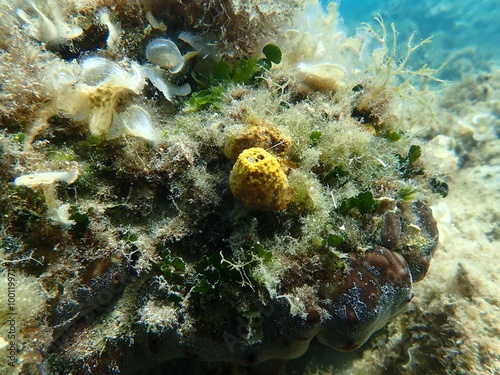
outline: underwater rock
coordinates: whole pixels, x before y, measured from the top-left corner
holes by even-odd
[[[401,252],[405,258],[411,271],[412,277],[415,282],[422,280],[425,276],[430,265],[430,262],[435,251],[438,245],[439,235],[437,224],[437,222],[433,216],[431,208],[421,201],[417,201],[413,206],[414,211],[417,216],[420,232],[420,242],[414,245],[409,245],[403,248]]]
[[[385,219],[381,231],[381,245],[389,250],[393,250],[397,248],[400,241],[401,232],[402,230],[401,225],[401,219],[399,215],[393,212],[390,212],[385,215]]]
[[[130,269],[129,265],[126,261],[112,260],[103,260],[90,265],[80,284],[75,287],[72,291],[65,293],[55,307],[53,313],[50,318],[50,324],[54,331],[54,341],[52,350],[59,350],[64,346],[65,332],[73,325],[77,325],[78,319],[90,320],[97,314],[101,313],[104,308],[113,302],[113,299],[122,292],[126,284],[126,280],[129,275]]]
[[[149,280],[141,289],[138,310],[143,315],[139,322],[139,328],[132,350],[133,356],[124,358],[125,367],[136,367],[135,356],[141,353],[141,357],[146,357],[150,363],[183,357],[206,361],[233,362],[248,366],[257,364],[267,360],[277,358],[286,359],[297,358],[304,353],[321,326],[321,318],[301,317],[291,315],[288,303],[283,299],[268,300],[266,304],[256,303],[253,307],[256,312],[252,317],[234,316],[223,316],[220,321],[213,318],[218,316],[216,310],[224,308],[224,301],[218,301],[212,307],[214,311],[214,317],[204,317],[195,323],[196,335],[179,340],[176,331],[184,319],[172,309],[162,312],[163,321],[156,321],[161,325],[154,326],[143,324],[150,318],[145,315],[149,305],[158,308],[162,301],[169,300],[169,292],[156,280]],[[252,336],[258,336],[258,340],[252,339]],[[213,329],[215,323],[218,329]]]
[[[280,1],[184,1],[131,2],[106,0],[98,6],[71,0],[61,5],[67,25],[77,13],[86,38],[103,40],[103,32],[108,32],[107,48],[74,50],[74,61],[54,48],[47,59],[33,59],[36,73],[15,77],[16,70],[3,69],[2,106],[15,96],[15,88],[25,86],[26,76],[32,77],[36,98],[2,113],[0,168],[1,261],[18,265],[17,272],[39,283],[49,301],[34,323],[44,325],[47,339],[38,345],[35,330],[25,332],[19,367],[33,351],[46,359],[41,374],[148,373],[149,367],[168,366],[168,361],[195,360],[252,366],[268,360],[285,360],[302,356],[314,338],[336,350],[354,350],[399,313],[412,297],[412,282],[423,279],[437,245],[437,226],[427,205],[440,197],[433,189],[438,173],[429,168],[424,142],[410,133],[407,109],[425,109],[424,97],[410,82],[415,75],[428,79],[431,69],[410,73],[387,43],[390,38],[380,18],[380,36],[370,27],[351,38],[343,32],[334,3],[324,12],[317,0],[309,0],[298,6]],[[5,56],[14,61],[22,53],[16,48],[0,55],[0,67],[6,67]],[[27,47],[30,34],[20,27],[6,39],[19,38]],[[371,32],[378,50],[363,42]],[[412,120],[417,126],[428,120],[425,114]],[[42,183],[54,190],[29,188]]]
[[[347,351],[360,347],[373,333],[381,328],[391,319],[402,312],[413,296],[412,287],[412,279],[408,265],[400,254],[380,247],[368,251],[359,259],[355,256],[351,255],[349,264],[350,270],[341,286],[322,285],[320,292],[331,301],[324,307],[330,312],[331,316],[322,327],[317,336],[319,341],[335,349]]]

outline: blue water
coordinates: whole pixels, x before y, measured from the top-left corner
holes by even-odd
[[[500,8],[498,0],[461,1],[453,0],[434,1],[430,0],[342,0],[335,2],[340,3],[340,14],[348,31],[352,36],[363,21],[374,24],[373,17],[380,13],[387,25],[394,23],[398,31],[399,47],[403,50],[407,39],[414,31],[416,42],[433,36],[433,43],[417,53],[414,57],[414,65],[426,63],[432,66],[439,66],[446,61],[448,65],[441,73],[444,79],[456,79],[467,73],[476,73],[480,71],[486,71],[493,65],[500,66]],[[321,0],[322,4],[326,6],[331,0]]]

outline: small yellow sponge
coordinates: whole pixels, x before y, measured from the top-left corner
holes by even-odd
[[[253,210],[265,211],[268,210],[282,210],[286,208],[286,200],[288,185],[287,177],[283,171],[277,158],[262,148],[249,148],[240,153],[230,175],[230,189],[235,197],[242,200],[247,207]]]

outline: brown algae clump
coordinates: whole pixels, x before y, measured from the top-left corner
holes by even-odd
[[[288,185],[287,177],[281,168],[279,161],[273,155],[261,148],[255,147],[243,151],[239,156],[230,174],[230,187],[233,194],[236,198],[241,199],[248,208],[261,211],[272,210],[283,210],[286,206],[286,196]]]

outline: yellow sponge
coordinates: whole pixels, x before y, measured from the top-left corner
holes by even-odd
[[[286,200],[288,185],[287,177],[283,171],[277,158],[262,148],[250,148],[241,152],[230,174],[230,189],[235,197],[242,200],[247,207],[253,210],[265,211],[268,210],[282,210],[286,208]]]

